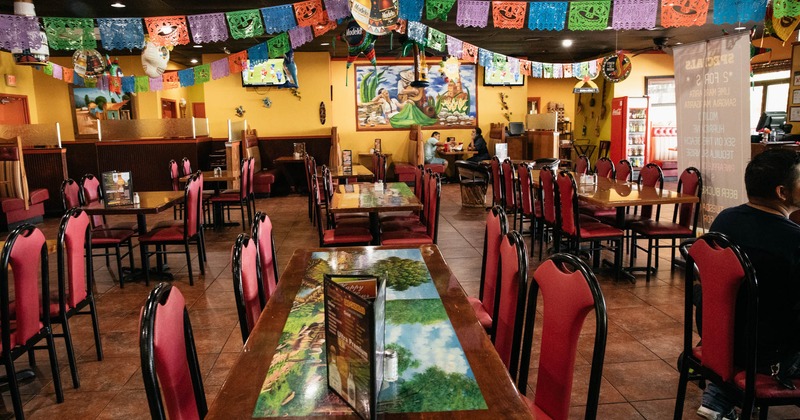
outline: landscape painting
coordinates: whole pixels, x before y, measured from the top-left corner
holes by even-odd
[[[96,88],[71,88],[71,101],[73,105],[73,121],[77,138],[98,138],[97,120],[106,119],[134,118],[131,97],[129,93],[120,94]]]
[[[414,124],[418,124],[428,129],[472,128],[477,126],[477,115],[476,66],[472,64],[462,64],[448,61],[443,64],[430,65],[427,69],[427,79],[430,84],[426,87],[414,87],[415,73],[413,64],[379,65],[375,67],[371,65],[355,65],[356,83],[355,83],[357,130],[393,130],[407,129]]]

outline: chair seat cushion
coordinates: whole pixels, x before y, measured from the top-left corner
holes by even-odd
[[[403,162],[395,162],[394,164],[394,168],[395,174],[413,174],[415,170],[415,166],[409,163]]]
[[[410,220],[408,221],[402,221],[381,223],[381,228],[382,232],[402,231],[423,233],[427,233],[427,227],[418,221]]]
[[[336,228],[363,228],[369,230],[370,223],[368,218],[344,218],[336,220]]]
[[[49,193],[47,189],[40,188],[34,190],[29,193],[30,199],[30,204],[37,204],[46,201],[49,197]]]
[[[182,224],[178,226],[172,226],[155,229],[149,231],[145,234],[139,236],[139,240],[140,244],[167,242],[182,242],[185,238],[183,225]]]
[[[380,222],[390,222],[412,220],[419,220],[419,216],[413,212],[390,212],[380,217]]]
[[[112,230],[126,230],[137,231],[138,224],[135,222],[120,222],[118,223],[108,224],[101,227],[101,229]]]
[[[23,199],[19,198],[0,198],[0,211],[7,213],[18,210],[24,209],[25,204]]]
[[[778,384],[776,380],[769,375],[756,373],[755,382],[755,390],[756,398],[800,398],[800,379],[791,380],[797,389],[793,390],[786,389]],[[739,388],[744,389],[745,385],[746,373],[743,369],[734,376],[734,382]]]
[[[369,230],[369,229],[357,227],[343,227],[339,228],[325,230],[323,234],[323,243],[327,245],[336,244],[368,243],[372,241],[372,235]]]
[[[253,180],[255,185],[264,184],[273,184],[275,181],[275,177],[274,173],[267,171],[258,171],[253,174]]]
[[[624,220],[623,225],[627,230],[631,224],[638,221],[649,220],[649,218],[644,218],[639,214],[633,215],[635,214],[624,214]],[[611,224],[616,226],[616,212],[614,215],[606,216],[599,217],[600,221],[605,222],[603,223]]]
[[[592,205],[583,205],[578,208],[582,214],[588,215],[595,218],[610,218],[614,220],[616,219],[616,208],[609,208]]]
[[[582,239],[605,238],[622,237],[624,233],[623,231],[603,223],[588,223],[580,225],[580,235]]]
[[[433,244],[432,238],[426,234],[416,232],[402,231],[394,231],[390,232],[387,232],[381,235],[381,245],[410,245]]]
[[[183,220],[163,220],[165,221],[160,221],[155,224],[152,229],[157,229],[161,228],[174,227],[183,226],[184,222]]]
[[[579,220],[581,224],[590,223],[600,223],[600,220],[597,219],[591,216],[584,214],[579,214]]]
[[[234,192],[228,192],[226,191],[216,196],[212,196],[211,199],[212,203],[223,202],[233,203],[237,203],[241,201],[240,195],[238,191]]]
[[[91,241],[93,246],[104,245],[115,245],[128,240],[133,236],[134,232],[130,230],[114,229],[94,229],[91,234]]]
[[[468,297],[468,301],[472,307],[475,314],[482,327],[488,331],[492,325],[492,320],[491,315],[487,312],[482,303],[479,299],[472,297]]]
[[[695,235],[690,228],[670,222],[658,222],[649,220],[648,220],[631,223],[630,228],[638,234],[648,236],[679,237],[692,237]]]
[[[430,169],[435,173],[440,174],[444,173],[445,169],[445,165],[441,164],[425,164],[424,167],[426,169]]]

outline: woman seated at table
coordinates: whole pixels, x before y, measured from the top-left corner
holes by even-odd
[[[467,159],[468,161],[478,163],[484,160],[490,160],[491,157],[488,151],[487,145],[485,140],[482,136],[482,132],[481,128],[477,127],[471,132],[472,140],[469,146],[470,150],[475,150],[476,154],[471,157]]]

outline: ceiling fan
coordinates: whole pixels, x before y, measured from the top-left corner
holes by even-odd
[[[672,45],[668,43],[670,37],[654,37],[652,40],[654,44],[653,46],[633,51],[630,52],[634,57],[640,54],[653,51],[660,51],[670,55],[672,55]]]

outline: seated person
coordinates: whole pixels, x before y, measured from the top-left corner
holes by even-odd
[[[784,378],[800,378],[800,274],[800,225],[789,219],[789,215],[800,208],[800,155],[793,151],[785,149],[769,149],[755,156],[747,166],[745,172],[745,181],[748,203],[723,210],[710,226],[710,230],[725,234],[747,254],[756,272],[759,296],[757,366],[757,372],[770,372],[770,367],[779,364],[779,377]],[[726,392],[712,383],[708,383],[702,398],[702,404],[697,414],[708,419],[717,418],[735,418],[734,405],[740,402],[737,397]],[[740,339],[744,334],[744,317],[746,313],[746,304],[740,295],[737,305],[735,326],[734,359],[737,365],[743,366],[744,347]]]
[[[448,164],[447,160],[436,156],[436,151],[438,147],[443,146],[448,143],[440,140],[441,134],[437,131],[433,131],[431,138],[428,139],[425,144],[424,154],[425,164],[437,164],[444,165],[446,171]]]
[[[477,127],[472,131],[472,141],[470,144],[469,148],[476,151],[476,154],[466,160],[468,161],[478,163],[485,160],[490,160],[491,157],[488,151],[487,145],[485,140],[482,136],[482,132],[481,128]]]

